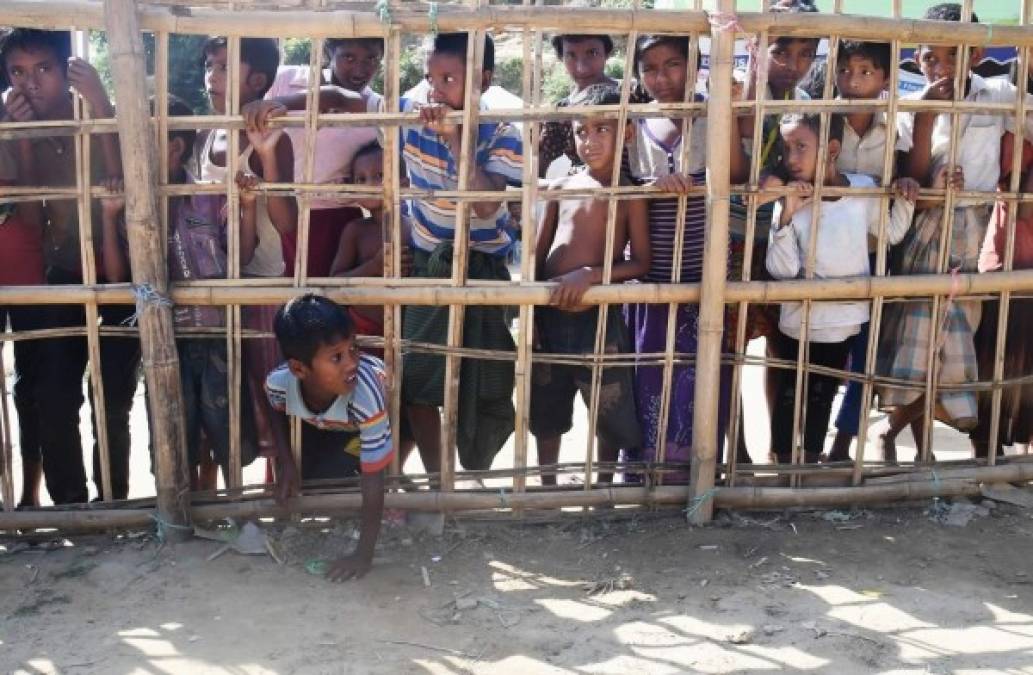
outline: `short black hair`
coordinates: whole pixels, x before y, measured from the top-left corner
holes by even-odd
[[[42,49],[48,49],[54,52],[56,58],[61,65],[63,73],[67,71],[67,64],[72,52],[71,32],[67,31],[55,31],[24,28],[9,28],[0,32],[0,66],[6,72],[6,60],[12,51],[18,49],[26,51],[34,51]]]
[[[655,47],[663,45],[669,46],[682,54],[688,59],[690,43],[688,36],[653,34],[640,35],[635,42],[634,61],[634,71],[638,71],[639,63],[642,56],[649,50]]]
[[[842,40],[839,44],[837,55],[837,61],[841,64],[854,57],[869,59],[875,67],[882,70],[887,76],[891,68],[891,44],[884,42],[875,42],[852,40]]]
[[[359,159],[367,155],[378,153],[382,154],[383,150],[378,141],[374,140],[360,147],[355,153],[352,158],[352,166]]]
[[[558,58],[563,58],[563,41],[575,43],[593,40],[598,40],[602,43],[606,57],[613,53],[614,46],[612,38],[608,35],[600,34],[558,34],[551,37],[551,43]]]
[[[806,92],[811,99],[820,99],[824,97],[824,90],[826,78],[828,62],[824,60],[814,63],[806,75],[798,82],[797,87]]]
[[[821,127],[821,115],[817,113],[798,113],[794,112],[784,114],[780,119],[779,126],[801,124],[812,130],[815,135],[820,137]],[[829,141],[836,140],[842,142],[844,130],[844,116],[841,114],[830,114],[829,119]]]
[[[454,33],[440,33],[434,36],[428,43],[428,55],[432,53],[450,54],[459,58],[465,63],[468,45],[468,33],[462,32]],[[482,69],[486,71],[494,71],[495,65],[494,42],[492,36],[486,33]]]
[[[263,97],[274,82],[280,62],[280,50],[276,39],[272,38],[245,37],[240,39],[240,62],[248,65],[251,71],[264,74],[266,78],[264,89],[257,94],[259,98]],[[205,59],[219,50],[228,48],[228,39],[224,36],[211,36],[203,43],[201,62],[203,67]]]
[[[384,41],[380,38],[327,38],[323,44],[323,52],[325,60],[332,60],[335,50],[339,47],[357,43],[361,46],[371,50],[378,50],[383,57],[385,50]]]
[[[274,320],[274,332],[281,350],[286,358],[300,361],[309,366],[319,347],[333,341],[353,337],[355,330],[354,325],[345,307],[324,296],[309,293],[292,299],[279,309]]]
[[[923,16],[924,20],[931,20],[961,22],[963,12],[961,3],[941,3],[927,9]],[[978,24],[978,17],[974,11],[971,16],[971,21]]]
[[[816,13],[820,11],[813,0],[778,0],[769,8],[769,12],[776,13]]]
[[[192,154],[198,131],[194,129],[169,129],[169,140],[176,138],[183,140],[184,150],[179,160],[183,163],[187,162]],[[196,114],[185,101],[170,93],[168,94],[167,116],[191,116]],[[157,97],[150,97],[150,111],[153,116],[157,102]]]

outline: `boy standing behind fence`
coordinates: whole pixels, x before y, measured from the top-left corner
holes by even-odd
[[[78,416],[83,403],[82,380],[88,360],[86,339],[78,336],[43,339],[36,389],[39,442],[32,447],[22,446],[27,486],[23,500],[27,505],[38,505],[39,469],[44,470],[48,492],[55,504],[86,502],[88,497]],[[69,32],[15,28],[0,35],[0,62],[11,85],[5,102],[12,121],[73,120],[76,112],[72,89],[84,99],[92,118],[109,118],[115,114],[96,70],[87,62],[71,55],[71,40]],[[137,385],[141,351],[136,338],[106,337],[100,339],[101,359],[114,498],[126,497],[130,446],[129,416]],[[46,199],[42,209],[44,250],[47,284],[80,284],[83,279],[80,238],[79,205],[75,198]],[[34,137],[31,151],[19,157],[19,184],[74,189],[78,179],[74,135]],[[93,136],[91,178],[95,184],[122,176],[117,135],[104,133]],[[69,328],[85,326],[84,307],[77,305],[49,305],[44,311],[46,328]],[[103,305],[98,309],[104,325],[117,325],[134,313],[131,306]],[[94,443],[94,481],[100,488],[99,449]],[[91,223],[99,231],[100,212],[95,210]],[[104,269],[98,269],[98,280],[104,281]]]
[[[186,439],[192,489],[199,489],[198,467],[208,459],[202,455],[201,438],[202,431],[215,461],[226,472],[229,465],[229,429],[227,345],[220,335],[177,337],[177,342],[186,426]],[[180,281],[226,278],[228,270],[226,196],[221,194],[198,194],[169,197],[167,256],[170,281]],[[129,261],[126,252],[123,215],[124,197],[114,196],[103,200],[103,261],[114,282],[129,279]],[[193,130],[176,130],[169,133],[167,164],[170,184],[187,184],[193,181],[186,170],[196,134]],[[172,311],[176,329],[220,328],[224,325],[225,311],[222,307],[178,305]],[[256,222],[256,194],[242,189],[239,240],[240,263],[245,266],[252,258],[257,245]],[[255,456],[254,423],[250,405],[242,405],[241,433],[241,465],[251,464]],[[170,96],[168,115],[190,115],[189,106]],[[150,405],[157,405],[159,392],[148,392]],[[111,186],[121,192],[121,186],[112,182]]]
[[[552,294],[550,304],[534,311],[538,350],[548,353],[586,355],[594,353],[599,308],[581,305],[582,296],[591,286],[602,283],[606,249],[608,199],[588,197],[548,202],[536,245],[537,278],[559,282]],[[558,463],[562,435],[571,429],[574,397],[579,390],[587,405],[591,399],[592,367],[538,362],[533,366],[530,408],[530,429],[536,438],[540,465],[550,465]],[[616,462],[620,448],[639,448],[641,436],[635,405],[632,368],[623,366],[602,369],[597,425],[600,462]],[[552,187],[563,189],[597,188],[611,186],[619,134],[629,141],[633,130],[630,122],[620,129],[616,120],[590,116],[572,122],[578,156],[585,166],[581,172],[557,180]],[[619,282],[643,276],[650,268],[650,244],[646,200],[621,200],[618,204],[614,233],[611,282]],[[604,350],[606,354],[631,352],[631,344],[618,306],[607,311]],[[570,104],[594,106],[620,104],[620,96],[614,88],[595,84],[580,92]],[[599,471],[599,482],[612,483],[613,471]],[[555,485],[555,474],[542,473],[542,483]],[[624,249],[630,243],[630,259],[624,260]]]
[[[901,172],[928,186],[935,178],[965,190],[994,193],[999,179],[1001,138],[1006,131],[1014,131],[1015,121],[1011,115],[965,113],[956,117],[960,128],[955,167],[951,165],[952,115],[929,111],[899,114],[899,150],[907,153]],[[879,374],[922,384],[926,381],[933,320],[940,323],[940,344],[936,346],[940,385],[957,385],[974,382],[979,378],[973,335],[980,322],[981,301],[945,299],[940,304],[940,315],[931,317],[932,302],[892,303],[885,311],[878,361]],[[964,273],[977,271],[980,250],[990,217],[994,195],[954,201],[953,214],[948,214],[948,269]],[[918,214],[914,228],[895,255],[893,271],[900,274],[941,273],[941,241],[944,213],[942,204],[935,204]],[[880,388],[880,407],[891,411],[887,427],[879,437],[887,461],[896,460],[895,436],[910,424],[920,453],[924,434],[925,394],[917,390],[885,386]],[[910,98],[953,100],[958,53],[955,45],[919,45],[915,55],[927,83],[927,87]],[[969,430],[977,424],[976,392],[941,388],[937,390],[936,415],[960,430]],[[1007,80],[985,79],[970,71],[964,75],[965,102],[1014,103],[1018,90]],[[963,11],[958,3],[946,3],[927,9],[924,19],[960,22]],[[979,64],[984,50],[971,47],[969,67]],[[1024,121],[1027,137],[1033,137],[1033,126],[1028,115]]]
[[[776,279],[798,279],[806,270],[812,239],[816,236],[814,274],[818,279],[870,275],[866,239],[879,231],[882,199],[871,197],[824,198],[818,206],[818,223],[814,226],[812,194],[819,161],[820,115],[787,114],[782,117],[780,131],[784,148],[783,165],[792,191],[775,206],[766,258],[767,271]],[[795,359],[804,342],[808,342],[808,365],[839,369],[845,365],[851,340],[869,318],[869,302],[865,301],[815,302],[811,307],[805,335],[803,302],[788,302],[781,305],[778,333],[773,338],[782,357]],[[806,378],[806,425],[803,429],[805,461],[816,462],[822,450],[838,381],[835,376],[810,372]],[[771,368],[777,379],[775,403],[771,411],[771,446],[779,464],[790,463],[796,440],[793,436],[797,369]],[[843,136],[843,117],[833,114],[830,119],[824,184],[828,186],[870,188],[875,186],[874,179],[860,174],[839,174],[836,162]],[[892,207],[886,236],[891,243],[900,242],[910,225],[918,183],[904,178],[898,185],[898,196]],[[765,187],[784,185],[783,180],[771,175],[765,182]]]

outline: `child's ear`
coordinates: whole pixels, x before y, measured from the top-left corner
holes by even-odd
[[[289,370],[297,379],[302,380],[308,375],[309,369],[307,365],[299,359],[289,358],[287,362]]]
[[[482,93],[486,92],[491,85],[493,77],[493,71],[485,69],[486,70],[482,70],[481,79],[481,91]]]

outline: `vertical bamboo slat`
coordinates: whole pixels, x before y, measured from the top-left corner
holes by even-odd
[[[382,228],[382,236],[384,243],[384,278],[397,278],[401,277],[401,248],[407,245],[401,235],[401,203],[399,195],[402,167],[400,159],[399,134],[394,127],[382,127],[383,143],[384,210]],[[392,444],[395,449],[390,472],[395,475],[402,473],[400,458],[400,423],[402,412],[400,386],[403,363],[400,350],[401,305],[384,306],[384,346],[385,364],[394,384],[390,389],[390,410],[392,423]],[[387,112],[399,110],[400,74],[399,70],[401,37],[397,29],[392,28],[386,37],[385,44],[384,100]]]
[[[0,497],[3,501],[3,510],[12,512],[16,506],[14,495],[13,468],[13,448],[11,432],[11,418],[7,394],[6,379],[6,370],[3,355],[3,345],[0,345],[0,426],[2,426],[2,432],[0,452]]]
[[[480,86],[486,31],[478,29],[468,33],[465,75],[465,94],[458,174],[458,191],[468,190],[475,156],[478,133]],[[461,364],[461,358],[450,350],[445,358],[444,393],[444,410],[441,428],[440,469],[442,491],[450,491],[454,489],[458,405]],[[468,201],[457,202],[451,285],[459,288],[466,283],[470,244],[469,235],[469,218],[471,206]],[[447,345],[451,350],[462,345],[465,305],[450,305]],[[483,6],[483,0],[471,0],[471,5],[478,7]]]
[[[125,210],[133,280],[138,287],[148,287],[163,297],[168,293],[168,282],[164,243],[160,238],[160,220],[157,212],[155,155],[151,137],[145,83],[145,57],[134,0],[105,0],[104,8],[113,79],[116,84],[116,103],[124,174],[133,178],[127,185]],[[159,529],[167,538],[178,539],[188,536],[190,518],[182,394],[180,387],[178,357],[175,346],[171,308],[167,304],[141,299],[137,305],[145,374],[149,392],[161,392],[161,405],[151,405],[151,433],[155,456]]]
[[[226,469],[227,487],[237,489],[242,483],[241,438],[241,362],[240,325],[241,313],[239,304],[226,307],[227,390],[227,402],[229,413],[229,465]],[[240,197],[235,178],[240,167],[240,132],[235,129],[227,129],[226,172],[226,184],[228,227],[228,279],[240,279]],[[241,103],[239,98],[241,40],[240,36],[229,36],[227,42],[228,80],[225,93],[225,111],[232,116],[239,115]]]
[[[734,30],[713,30],[710,57],[711,97],[708,103],[708,127],[707,150],[708,169],[707,192],[709,224],[705,238],[704,263],[700,306],[693,425],[693,460],[691,466],[688,521],[698,524],[709,522],[713,513],[712,492],[716,469],[718,401],[720,389],[720,365],[728,241],[730,184],[729,177],[730,147],[730,124],[733,119],[730,109],[734,38]],[[735,0],[719,0],[720,13],[727,15],[735,12]]]

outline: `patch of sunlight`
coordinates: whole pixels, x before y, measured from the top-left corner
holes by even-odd
[[[1033,623],[1033,615],[1019,613],[1013,612],[1007,609],[988,602],[983,602],[984,606],[990,611],[993,616],[994,623]]]
[[[801,563],[821,565],[827,564],[820,560],[798,556],[789,555],[784,553],[780,556],[789,560],[797,563]]]
[[[828,616],[868,630],[886,633],[925,628],[938,628],[936,624],[930,623],[917,618],[885,602],[879,601],[859,606],[852,606],[834,607],[829,610]]]
[[[179,651],[174,647],[170,641],[163,639],[158,639],[148,636],[124,636],[122,641],[126,644],[136,649],[143,655],[149,657],[174,657],[180,655]]]
[[[682,664],[677,662],[665,653],[662,658],[652,659],[645,655],[640,656],[624,654],[615,656],[604,661],[582,665],[577,669],[582,672],[609,675],[624,675],[628,673],[649,673],[653,675],[671,675],[684,672],[692,663]]]
[[[445,664],[435,660],[414,658],[412,662],[424,669],[432,675],[453,675],[463,671],[459,669],[454,670],[450,668]]]
[[[924,629],[908,632],[899,638],[901,645],[901,658],[912,658],[911,654],[920,654],[924,649],[939,654],[988,654],[992,653],[1013,654],[1033,648],[1033,636],[1028,626],[1020,633],[1012,627],[1000,629],[989,626],[968,626],[964,628],[948,629]]]
[[[837,585],[817,585],[813,586],[804,584],[797,584],[796,587],[810,592],[819,598],[830,605],[834,606],[861,603],[872,603],[878,601],[874,597]]]
[[[721,624],[711,623],[686,615],[664,617],[660,621],[687,635],[710,639],[723,642],[731,635],[753,629],[752,625],[743,623]]]
[[[183,624],[176,622],[168,622],[159,626],[166,631],[175,631],[180,629],[184,627]]]
[[[607,606],[618,607],[624,606],[636,602],[656,602],[657,600],[654,595],[632,590],[625,590],[621,591],[615,591],[608,593],[601,593],[593,596],[594,601]]]
[[[830,665],[830,661],[792,646],[779,646],[749,645],[742,648],[744,652],[750,653],[782,664],[791,670],[812,669],[816,670],[825,668]]]
[[[494,663],[491,672],[508,673],[564,674],[573,674],[579,671],[566,669],[520,654],[508,656]]]
[[[540,583],[553,586],[566,587],[578,586],[582,584],[582,581],[574,580],[566,580],[523,570],[507,563],[499,561],[491,561],[488,565],[498,570],[518,576],[527,577],[533,577]]]
[[[612,611],[583,602],[574,600],[542,598],[534,601],[558,617],[583,622],[589,622],[602,621],[611,615]]]
[[[32,658],[25,664],[33,669],[32,671],[21,670],[13,671],[16,673],[33,673],[33,675],[55,673],[59,672],[57,668],[51,660],[44,658]]]
[[[616,638],[623,644],[636,647],[665,647],[694,644],[698,640],[670,631],[664,626],[643,621],[632,621],[617,627],[614,631]]]
[[[155,637],[159,637],[159,633],[153,629],[149,628],[139,628],[131,628],[117,632],[120,637],[132,638]]]

